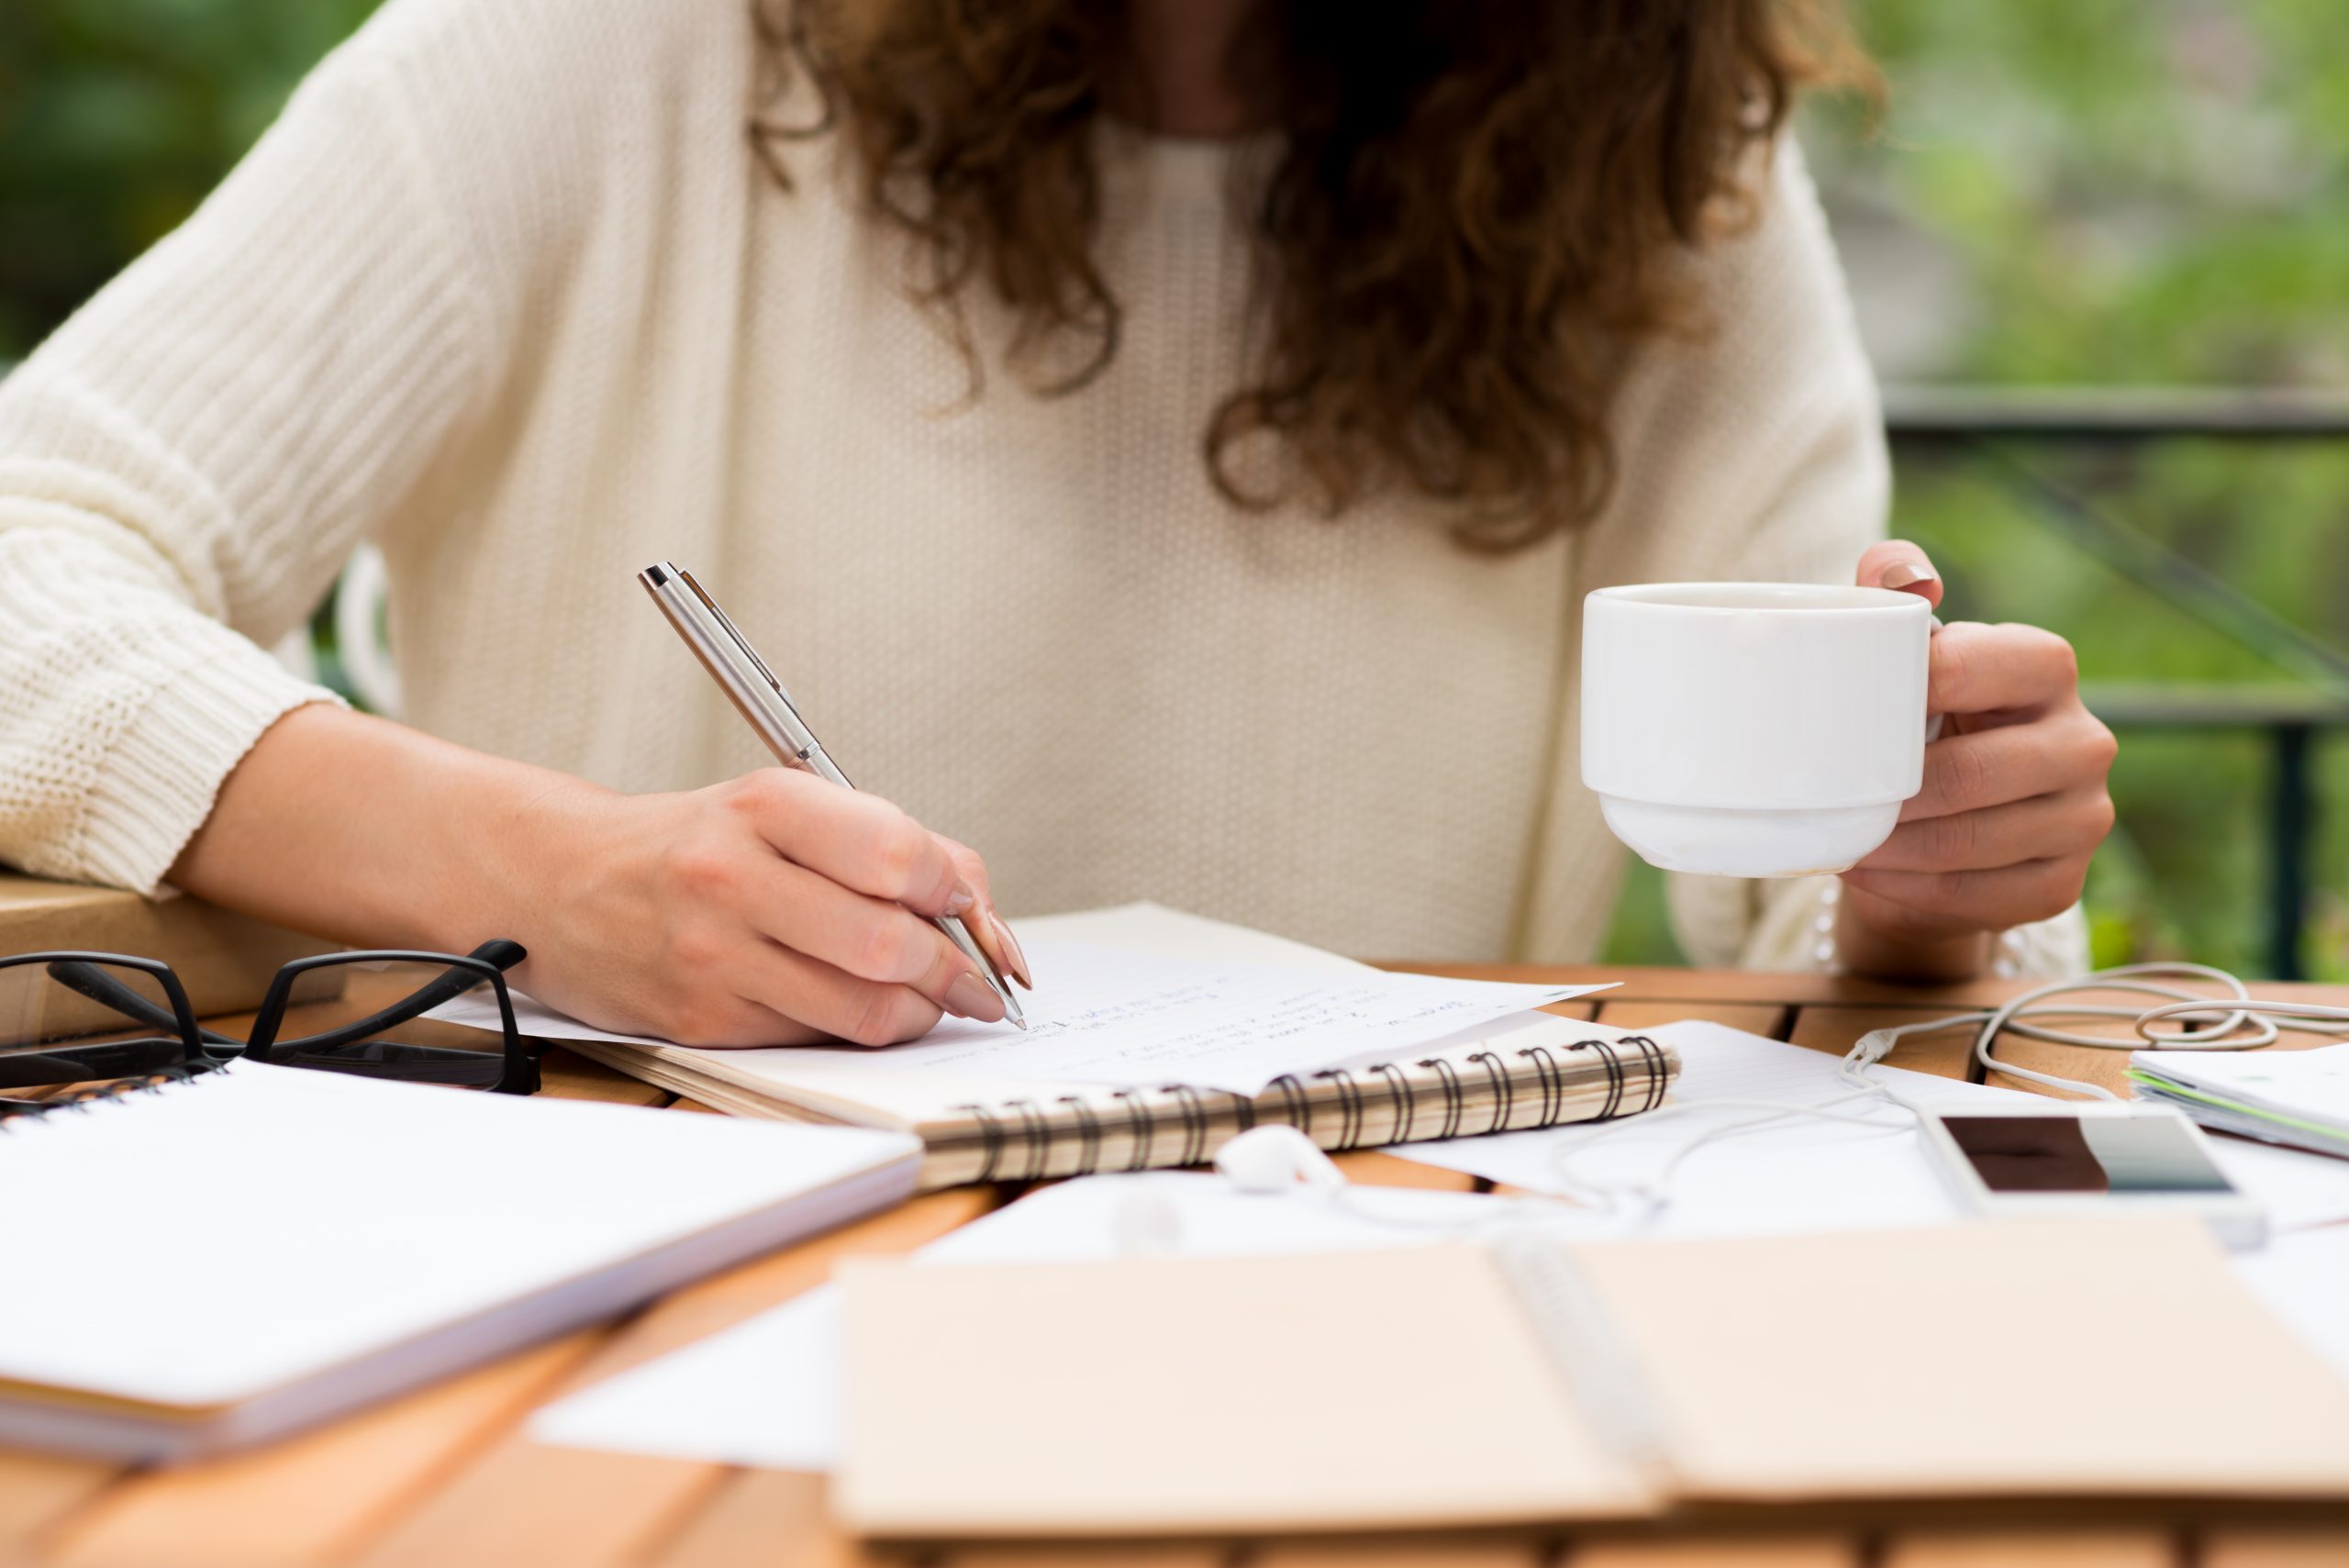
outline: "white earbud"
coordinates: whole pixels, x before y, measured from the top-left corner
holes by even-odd
[[[1238,1135],[1220,1147],[1213,1161],[1218,1171],[1240,1191],[1253,1194],[1278,1194],[1302,1187],[1325,1190],[1346,1186],[1347,1177],[1313,1141],[1296,1127],[1267,1123]]]

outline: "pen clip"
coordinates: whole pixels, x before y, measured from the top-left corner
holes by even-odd
[[[796,717],[797,709],[786,689],[736,627],[723,609],[698,584],[689,571],[672,567],[675,576],[710,613],[739,651]]]

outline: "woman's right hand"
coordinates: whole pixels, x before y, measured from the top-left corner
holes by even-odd
[[[694,793],[629,796],[538,767],[476,752],[379,718],[315,704],[280,717],[235,768],[171,873],[172,884],[223,906],[353,944],[463,951],[494,936],[515,939],[529,951],[515,980],[536,997],[596,1026],[699,1045],[740,1046],[836,1040],[879,1047],[920,1036],[946,1012],[993,1021],[1004,1006],[977,970],[924,917],[961,913],[1000,973],[1029,984],[1024,957],[994,909],[985,865],[970,850],[926,830],[896,806],[800,772],[772,767]]]
[[[1026,980],[1024,962],[993,908],[983,862],[968,850],[926,829],[894,804],[778,766],[693,792],[633,797],[582,789],[547,811],[529,835],[539,842],[508,922],[531,956],[517,978],[534,995],[591,1024],[708,1047],[841,1041],[877,1047],[918,1038],[947,1014],[996,1022],[1006,1008],[981,972],[926,917],[962,915],[1003,974]]]

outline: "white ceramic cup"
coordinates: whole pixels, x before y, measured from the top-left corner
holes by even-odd
[[[1585,599],[1581,682],[1581,778],[1600,798],[1609,829],[1650,863],[1669,870],[1755,877],[1841,872],[1882,844],[1896,826],[1900,804],[1921,788],[1932,608],[1920,596],[1882,589],[1801,584],[1720,583],[1632,585],[1598,590]]]

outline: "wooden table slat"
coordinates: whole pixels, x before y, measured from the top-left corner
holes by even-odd
[[[669,1105],[677,1097],[670,1092],[558,1047],[549,1049],[540,1060],[541,1092],[560,1097],[657,1106]]]
[[[2199,1550],[2188,1559],[2199,1568],[2339,1568],[2349,1563],[2349,1523],[2332,1527],[2268,1529],[2249,1526],[2206,1532],[2197,1543]]]
[[[923,1568],[1266,1568],[1269,1556],[1234,1545],[1147,1541],[1097,1541],[971,1545],[950,1548],[934,1560],[922,1560]],[[1376,1568],[1393,1560],[1374,1556],[1365,1560]]]
[[[819,1475],[777,1471],[728,1472],[704,1508],[666,1542],[642,1560],[651,1568],[879,1568],[892,1561],[887,1555],[868,1551],[832,1524],[827,1502],[827,1480]]]
[[[1930,1007],[1803,1007],[1797,1012],[1787,1037],[1794,1043],[1838,1056],[1847,1053],[1865,1033],[1876,1029],[1931,1021],[1952,1016],[1948,1010]],[[1970,1030],[1955,1029],[1908,1036],[1898,1042],[1886,1064],[1947,1077],[1962,1077],[1974,1036]]]
[[[1789,1021],[1789,1007],[1776,1005],[1715,1001],[1617,1001],[1600,999],[1596,1020],[1607,1026],[1638,1030],[1689,1020],[1711,1022],[1771,1039],[1783,1039]]]
[[[463,1465],[485,1440],[528,1411],[590,1353],[601,1331],[573,1335],[283,1443],[197,1466],[148,1472],[133,1476],[66,1522],[48,1543],[50,1561],[77,1568],[260,1568],[342,1561],[416,1494]]]
[[[39,1536],[72,1509],[81,1507],[124,1473],[124,1466],[108,1462],[0,1450],[0,1540],[17,1540]]]
[[[1248,1568],[1542,1568],[1556,1555],[1556,1543],[1538,1539],[1468,1537],[1448,1540],[1439,1537],[1408,1536],[1390,1539],[1354,1537],[1326,1542],[1308,1540],[1271,1542],[1251,1548],[1243,1558]],[[959,1555],[954,1568],[964,1568]]]
[[[452,1562],[519,1561],[532,1553],[575,1567],[630,1561],[673,1535],[716,1493],[724,1469],[716,1464],[540,1445],[518,1425],[431,1499],[402,1519],[361,1560],[371,1568],[432,1568]],[[975,1218],[992,1206],[990,1189],[966,1188],[933,1194],[681,1291],[608,1337],[592,1359],[575,1369],[560,1392],[573,1392],[733,1325],[828,1280],[835,1264],[846,1256],[906,1253]]]
[[[1333,1156],[1334,1162],[1352,1182],[1362,1184],[1466,1192],[1477,1189],[1476,1179],[1465,1173],[1421,1163],[1378,1151],[1360,1151]]]
[[[2186,1542],[2178,1531],[2158,1529],[1996,1530],[1903,1533],[1887,1541],[1881,1558],[1882,1568],[2009,1568],[2028,1563],[2032,1568],[2187,1568]]]
[[[1572,1568],[1859,1568],[1867,1560],[1857,1539],[1827,1534],[1785,1535],[1763,1534],[1750,1537],[1700,1536],[1678,1539],[1668,1537],[1604,1538],[1577,1541],[1565,1559]]]

